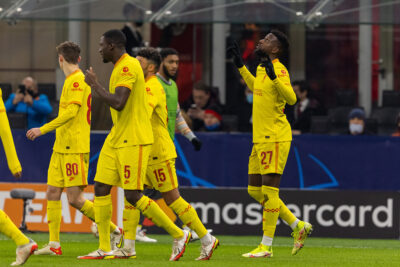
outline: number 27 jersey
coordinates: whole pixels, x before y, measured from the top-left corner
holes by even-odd
[[[67,109],[70,104],[78,104],[80,107],[76,116],[60,127],[56,129],[56,138],[53,150],[59,153],[90,153],[90,136],[91,114],[91,87],[85,83],[84,79],[85,77],[81,70],[77,70],[67,77],[64,83],[60,100],[58,116],[62,115]]]

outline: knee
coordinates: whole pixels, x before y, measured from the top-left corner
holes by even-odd
[[[279,189],[275,187],[269,186],[262,185],[262,194],[266,196],[266,198],[271,199],[279,198]]]
[[[261,203],[264,201],[265,196],[263,194],[260,186],[248,186],[248,194],[254,199],[258,202]]]
[[[50,185],[47,189],[46,194],[47,199],[50,200],[59,200],[59,195],[61,195],[60,189],[55,187],[50,187]]]
[[[85,199],[81,198],[71,197],[68,198],[69,205],[70,205],[75,208],[80,210],[83,206],[85,202]]]
[[[141,192],[136,190],[128,190],[130,191],[125,191],[125,199],[132,205],[136,207],[137,200],[138,202],[142,196],[143,196]]]
[[[94,185],[95,192],[95,196],[105,196],[109,194],[110,194],[111,188],[111,186],[110,185],[102,184],[104,183],[95,182],[95,187]]]
[[[180,194],[178,189],[173,189],[173,190],[166,192],[162,193],[163,198],[167,205],[169,206],[178,199],[180,198]]]

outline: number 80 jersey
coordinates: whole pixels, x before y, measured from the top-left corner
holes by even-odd
[[[80,107],[76,116],[60,127],[56,128],[56,138],[53,150],[59,153],[90,153],[90,136],[91,114],[91,90],[90,86],[86,84],[84,80],[85,77],[80,68],[67,77],[64,83],[60,100],[58,116],[61,116],[67,109],[70,104],[78,104]]]

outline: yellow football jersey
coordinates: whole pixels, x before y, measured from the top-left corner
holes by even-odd
[[[76,116],[63,125],[56,129],[56,139],[54,145],[53,150],[59,153],[86,153],[90,152],[90,136],[91,114],[91,87],[84,82],[85,77],[80,69],[74,72],[67,77],[64,83],[60,100],[58,116],[61,116],[67,109],[68,105],[73,104],[78,104],[80,107]]]
[[[148,95],[148,109],[149,115],[151,119],[151,124],[153,132],[154,137],[154,141],[151,152],[149,158],[149,165],[157,164],[159,162],[171,159],[178,157],[177,156],[173,142],[169,134],[168,129],[168,114],[165,91],[161,84],[155,75],[150,77],[146,81],[146,91]]]
[[[0,87],[0,137],[3,144],[4,149],[6,156],[7,161],[10,171],[14,174],[22,171],[21,165],[18,158],[15,147],[7,116],[6,111],[3,100],[2,99],[2,91]]]
[[[131,91],[130,95],[123,109],[120,111],[110,108],[113,126],[107,140],[113,148],[118,148],[136,145],[144,145],[153,143],[153,134],[147,109],[148,103],[143,72],[138,60],[125,53],[115,64],[110,80],[109,87],[110,93],[114,94],[117,87],[125,87],[130,89]]]
[[[272,81],[267,75],[264,67],[258,66],[255,77],[249,72],[245,66],[239,69],[240,73],[247,85],[253,92],[253,143],[278,142],[291,141],[292,139],[291,127],[284,113],[285,103],[292,105],[296,103],[296,96],[291,85],[289,74],[285,66],[276,59],[272,61],[277,78]]]

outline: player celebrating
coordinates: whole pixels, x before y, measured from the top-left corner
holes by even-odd
[[[201,255],[195,260],[209,260],[220,242],[214,237],[209,234],[200,220],[194,208],[180,196],[178,188],[178,182],[175,169],[175,162],[176,154],[174,145],[168,132],[168,116],[166,94],[162,86],[155,76],[160,64],[160,54],[153,48],[144,48],[138,52],[137,57],[143,70],[146,81],[146,88],[149,102],[148,106],[154,137],[154,143],[150,154],[145,184],[160,191],[166,203],[179,217],[183,223],[187,225],[198,234],[202,243]],[[134,247],[129,251],[127,248],[121,249],[117,252],[122,258],[134,253]],[[139,218],[132,218],[132,222],[137,222]],[[135,227],[133,224],[128,227]]]
[[[141,193],[146,173],[148,159],[153,141],[153,134],[147,108],[148,103],[143,72],[137,59],[129,56],[125,50],[126,37],[120,30],[109,30],[101,36],[99,50],[104,63],[113,62],[114,68],[110,78],[109,93],[99,83],[93,69],[87,70],[85,80],[110,107],[113,126],[105,141],[99,157],[95,179],[95,216],[99,234],[99,249],[87,255],[77,258],[84,259],[102,259],[112,257],[111,248],[109,242],[109,228],[112,205],[110,193],[112,186],[120,186],[124,189],[126,201],[136,208],[157,225],[162,227],[174,238],[171,261],[177,260],[183,255],[186,245],[190,238],[190,232],[183,231],[174,224],[156,203]]]
[[[293,228],[294,245],[292,255],[296,254],[303,246],[305,240],[312,230],[312,225],[306,222],[300,221],[292,214],[279,197],[279,187],[281,176],[284,170],[290,148],[292,137],[291,129],[284,113],[285,103],[292,105],[296,103],[296,96],[291,86],[289,75],[285,66],[279,61],[279,57],[288,50],[288,39],[281,31],[273,30],[260,41],[255,52],[261,59],[261,63],[258,67],[255,78],[244,66],[237,43],[227,49],[234,58],[234,62],[247,85],[253,92],[254,96],[253,103],[253,148],[249,160],[249,184],[248,189],[249,195],[263,205],[263,236],[261,244],[254,250],[242,256],[247,257],[269,257],[273,256],[272,243],[277,221],[279,216]]]
[[[0,210],[0,232],[13,240],[17,246],[16,253],[16,261],[11,264],[13,266],[23,265],[38,247],[36,243],[32,240],[25,236],[16,226],[6,214],[3,210]],[[6,156],[8,165],[11,172],[15,178],[20,178],[22,173],[22,169],[15,148],[10,128],[8,119],[6,114],[6,110],[2,98],[2,91],[0,87],[0,137],[2,141]]]
[[[168,116],[168,130],[171,138],[174,140],[175,134],[175,130],[177,130],[183,135],[191,142],[197,152],[199,149],[200,151],[202,143],[195,135],[188,126],[185,120],[182,115],[178,101],[178,89],[176,84],[173,79],[176,78],[177,73],[179,64],[179,57],[178,53],[175,49],[171,48],[165,48],[160,51],[161,59],[161,63],[158,74],[156,74],[159,81],[162,85],[165,91],[167,100]]]
[[[66,77],[61,95],[59,113],[57,118],[39,128],[33,128],[27,132],[26,136],[31,140],[35,140],[38,137],[51,131],[56,130],[56,138],[50,163],[48,172],[47,203],[47,215],[49,230],[49,243],[39,250],[35,252],[35,255],[62,255],[59,236],[61,220],[61,195],[65,187],[69,204],[79,210],[90,219],[94,221],[94,210],[93,203],[83,197],[83,189],[87,185],[90,145],[91,101],[91,88],[84,82],[84,75],[80,69],[78,64],[81,60],[80,53],[80,47],[76,44],[72,42],[66,41],[57,46],[58,59],[60,68],[64,73]],[[122,233],[114,224],[111,224],[112,240],[112,244],[116,249],[116,243],[121,243]]]

